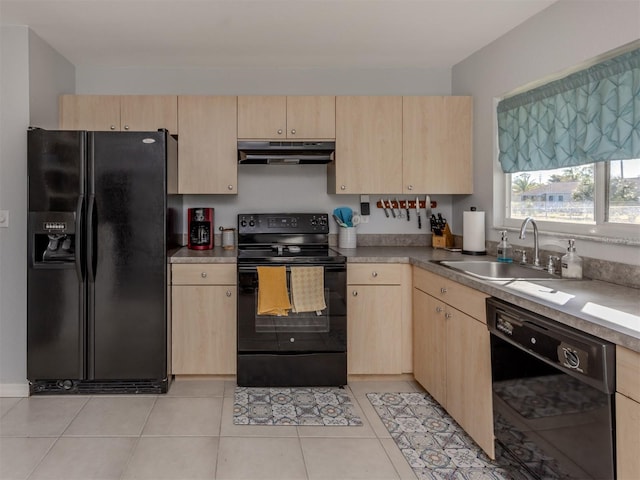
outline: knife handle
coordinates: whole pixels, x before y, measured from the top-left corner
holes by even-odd
[[[422,226],[421,223],[421,217],[418,213],[417,217],[418,219],[418,227],[420,230]]]

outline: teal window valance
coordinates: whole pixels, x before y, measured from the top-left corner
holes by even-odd
[[[604,161],[640,158],[640,48],[604,61],[593,66],[542,86],[500,101],[497,108],[498,124],[499,159],[504,173],[554,169]]]

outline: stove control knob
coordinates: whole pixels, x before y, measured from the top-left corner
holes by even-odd
[[[255,222],[252,218],[249,222],[249,226],[252,227],[254,227],[255,226]]]
[[[294,343],[295,342],[295,338],[293,337],[291,337],[290,340],[291,343]]]
[[[246,227],[247,225],[247,221],[243,218],[240,222],[240,224],[242,227]]]
[[[312,225],[316,225],[318,222],[316,218],[314,217],[312,217],[310,221],[311,226]]]

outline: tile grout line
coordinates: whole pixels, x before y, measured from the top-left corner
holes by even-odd
[[[85,400],[85,403],[81,406],[65,428],[64,428],[60,434],[56,436],[54,442],[50,446],[42,457],[34,466],[26,477],[27,480],[28,480],[32,477],[34,473],[38,468],[53,449],[58,442],[62,437],[71,424],[85,407],[92,396],[88,396]],[[27,400],[33,397],[27,397],[23,400]],[[35,437],[25,437],[28,438],[37,438]],[[39,438],[45,438],[43,437],[36,437]]]
[[[125,475],[140,442],[143,436],[143,432],[154,408],[158,400],[158,396],[155,396],[153,403],[150,408],[142,425],[140,431],[125,463],[119,478],[123,479]]]

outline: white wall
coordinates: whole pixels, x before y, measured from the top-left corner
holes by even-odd
[[[77,94],[215,94],[226,95],[249,94],[296,94],[447,95],[451,93],[451,73],[449,69],[278,69],[132,68],[100,68],[79,66],[76,70]],[[346,205],[359,210],[359,195],[330,195],[326,193],[326,166],[239,166],[238,195],[184,196],[184,207],[215,207],[215,226],[236,226],[238,213],[259,212],[331,212],[337,206]],[[374,204],[380,196],[370,195],[372,216],[369,223],[358,228],[359,233],[427,233],[426,228],[418,229],[415,214],[411,222],[389,219]],[[439,203],[436,211],[450,219],[452,212],[451,195],[441,195],[431,198]],[[332,232],[337,232],[337,226],[331,221]],[[401,201],[410,197],[398,196]]]
[[[57,124],[57,95],[64,90],[74,89],[75,76],[73,66],[27,28],[22,26],[2,26],[0,30],[0,209],[9,210],[10,219],[9,228],[0,228],[0,396],[22,396],[28,393],[26,381],[26,253],[27,209],[27,129],[33,120],[37,120],[39,125],[53,127]]]
[[[461,222],[462,212],[472,205],[486,211],[487,226],[491,227],[494,223],[493,207],[496,199],[502,195],[502,191],[491,186],[500,184],[503,177],[496,155],[496,138],[494,123],[495,99],[520,87],[545,78],[581,64],[595,57],[640,38],[640,4],[637,0],[599,1],[561,0],[458,64],[454,66],[452,73],[452,93],[460,95],[474,95],[474,195],[454,198],[454,221]],[[580,240],[580,251],[584,256],[627,263],[640,264],[640,256],[636,247],[627,247]],[[487,238],[499,240],[498,231],[487,227]],[[551,238],[541,235],[541,244],[553,242]],[[530,245],[531,239],[514,242]]]
[[[23,27],[0,27],[0,209],[9,210],[9,228],[0,228],[0,396],[25,395],[26,361],[26,194],[27,190],[26,173],[26,131],[29,123],[28,44],[28,29]]]
[[[57,99],[60,94],[75,88],[75,69],[73,65],[43,40],[29,29],[29,108],[31,125],[48,129],[56,129],[58,125],[58,108]]]

